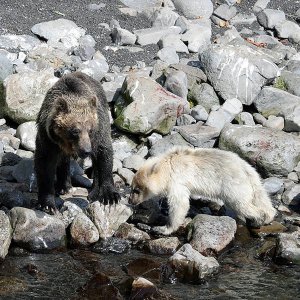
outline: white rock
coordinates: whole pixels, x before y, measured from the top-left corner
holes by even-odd
[[[21,141],[21,145],[26,149],[31,151],[35,151],[35,142],[37,131],[36,121],[31,121],[30,122],[26,122],[18,126],[17,130],[16,135],[20,140]]]
[[[177,10],[183,13],[185,17],[192,19],[199,18],[204,18],[209,19],[213,12],[213,3],[209,0],[194,0],[190,1],[184,0],[173,0],[173,2]]]
[[[175,64],[179,63],[179,57],[176,52],[176,49],[172,47],[168,46],[161,49],[157,52],[157,57],[162,61],[166,62],[168,65]]]

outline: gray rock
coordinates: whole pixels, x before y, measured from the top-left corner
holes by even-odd
[[[269,3],[271,1],[269,0],[260,0],[256,1],[256,2],[253,7],[253,11],[257,13],[265,9]]]
[[[256,123],[263,125],[267,120],[264,116],[258,113],[254,113],[253,116],[254,119]]]
[[[237,227],[235,220],[229,217],[225,216],[213,216],[201,214],[196,216],[190,224],[188,238],[192,247],[196,250],[201,253],[206,253],[209,251],[213,251],[216,253],[223,249],[233,240]]]
[[[118,173],[120,177],[124,180],[126,184],[131,185],[133,177],[134,177],[134,173],[130,170],[126,168],[120,168],[119,170],[118,168]]]
[[[236,7],[227,5],[228,4],[222,4],[215,9],[213,14],[218,17],[224,20],[228,21],[234,17],[237,13],[237,11]]]
[[[268,194],[273,195],[277,194],[281,189],[282,191],[283,185],[283,180],[277,177],[270,177],[266,179],[265,179],[263,183],[263,185],[265,189],[268,193]]]
[[[101,8],[105,8],[106,4],[102,3],[97,4],[93,3],[92,3],[88,5],[88,9],[92,11],[97,11],[103,9]]]
[[[154,134],[153,132],[150,136],[149,135],[147,139],[151,147],[152,146],[159,140],[162,139],[162,135],[159,134],[154,132]]]
[[[120,102],[116,101],[115,110],[117,117],[114,122],[116,126],[131,133],[148,134],[154,131],[164,134],[167,134],[175,124],[177,117],[178,117],[189,109],[189,103],[185,100],[167,91],[150,78],[142,77],[138,77],[133,74],[126,77],[122,89],[124,97]]]
[[[135,30],[134,33],[137,37],[137,44],[144,46],[145,45],[151,44],[155,44],[164,36],[168,34],[179,34],[181,30],[181,28],[176,26],[172,26],[170,27],[155,27],[143,29]]]
[[[4,84],[6,95],[5,103],[6,107],[5,111],[6,115],[19,124],[27,121],[31,121],[35,120],[40,109],[41,105],[48,90],[59,78],[53,76],[53,70],[49,69],[44,71],[36,72],[33,71],[20,74],[15,74],[8,76],[4,82]]]
[[[13,63],[4,55],[0,53],[0,82],[4,81],[4,79],[13,73]]]
[[[176,52],[175,48],[173,48],[168,46],[161,49],[157,52],[157,57],[162,61],[166,63],[168,64],[166,65],[175,64],[179,63],[179,57]]]
[[[283,11],[272,9],[264,9],[258,14],[257,18],[259,23],[264,27],[268,29],[272,29],[277,25],[284,21],[285,21],[285,14]]]
[[[27,35],[18,35],[8,34],[6,35],[0,35],[0,47],[1,49],[5,49],[11,51],[28,51],[42,43],[40,41],[40,40],[35,37]]]
[[[80,213],[82,213],[82,208],[80,208],[77,204],[67,200],[68,201],[64,201],[62,208],[60,210],[61,215],[60,219],[64,222],[66,228],[70,225],[76,216]],[[88,206],[88,201],[87,204]]]
[[[138,10],[142,10],[148,8],[158,8],[162,6],[162,0],[137,0],[139,1],[133,0],[120,0],[123,4],[131,8],[137,9]]]
[[[133,154],[133,151],[134,153],[137,146],[137,145],[133,140],[129,138],[124,135],[121,136],[115,139],[113,139],[113,142],[112,142],[114,154],[114,158],[118,159],[121,161],[125,160],[123,159]]]
[[[179,239],[176,237],[168,237],[164,238],[161,238],[149,241],[148,244],[149,251],[153,254],[161,255],[168,254],[174,254],[180,243]]]
[[[137,228],[132,224],[127,223],[123,223],[123,225],[122,223],[116,232],[115,232],[114,236],[123,239],[128,240],[134,242],[145,241],[150,239],[150,236],[145,232]]]
[[[296,172],[292,172],[288,174],[287,179],[292,180],[294,182],[298,182],[299,179],[297,173]]]
[[[183,138],[189,143],[196,147],[207,148],[212,148],[216,142],[216,138],[219,136],[220,132],[218,129],[210,126],[204,126],[201,122],[197,122],[199,123],[194,124],[176,127],[176,131],[178,131]]]
[[[136,171],[145,163],[145,159],[139,155],[135,154],[132,155],[128,157],[123,160],[123,164],[124,168],[131,169]]]
[[[74,55],[79,56],[82,61],[87,61],[92,59],[95,53],[95,48],[87,44],[82,44],[74,50]]]
[[[242,104],[238,99],[234,98],[233,99],[229,99],[225,101],[225,102],[218,110],[212,111],[210,113],[206,122],[206,125],[217,128],[220,132],[226,124],[231,122],[238,114],[242,112],[243,108]]]
[[[8,252],[9,247],[11,243],[12,237],[12,230],[9,218],[4,212],[5,211],[0,210],[0,259],[4,259]]]
[[[40,211],[19,207],[14,207],[9,214],[11,220],[11,224],[13,229],[13,236],[12,238],[13,242],[32,251],[47,249],[53,249],[58,247],[65,246],[66,236],[65,227],[63,222],[57,218]]]
[[[296,232],[288,233],[280,233],[278,236],[278,242],[277,255],[282,258],[287,260],[289,262],[300,264],[300,231],[294,231]]]
[[[77,214],[72,223],[70,228],[70,232],[73,244],[80,245],[86,246],[96,242],[99,240],[99,233],[97,228],[89,218],[82,212],[78,214]]]
[[[283,70],[289,71],[295,74],[296,75],[300,75],[300,61],[298,60],[293,60],[293,57],[295,57],[295,55],[291,58],[290,62],[289,60],[285,66],[285,69]]]
[[[26,149],[31,151],[35,151],[35,142],[37,131],[36,121],[31,121],[30,122],[26,122],[18,126],[16,134],[16,137],[20,139],[21,143],[22,146]]]
[[[174,26],[177,19],[179,17],[177,13],[172,10],[171,8],[167,7],[163,7],[154,12],[151,22],[152,23],[152,27],[167,27]]]
[[[46,22],[39,23],[34,25],[31,29],[32,32],[37,35],[47,40],[55,41],[59,41],[60,39],[68,36],[72,36],[78,39],[85,34],[85,30],[79,27],[72,21],[65,19],[59,19]]]
[[[291,186],[286,189],[282,196],[282,200],[284,204],[289,205],[298,205],[300,202],[300,184],[292,184]]]
[[[238,98],[243,104],[250,105],[259,93],[261,88],[268,82],[266,81],[273,79],[279,75],[279,68],[273,63],[271,59],[259,50],[255,49],[236,39],[229,44],[225,45],[215,45],[201,54],[201,61],[207,76],[215,90],[220,94],[223,99]]]
[[[100,238],[104,239],[112,236],[122,223],[126,222],[132,214],[132,208],[122,203],[120,203],[114,206],[106,206],[102,205],[97,201],[92,203],[91,203],[88,209],[89,216],[93,222],[96,226],[98,230]]]
[[[194,84],[190,90],[189,93],[188,98],[199,105],[201,105],[208,111],[206,112],[210,112],[212,106],[220,104],[219,99],[213,88],[209,84],[205,83],[201,83],[203,84]]]
[[[181,39],[180,35],[176,34],[169,34],[164,36],[159,40],[158,44],[160,48],[170,47],[175,49],[176,53],[177,52],[189,53],[188,47],[185,45]]]
[[[178,126],[188,125],[196,123],[196,121],[192,116],[187,114],[185,114],[181,115],[178,119],[177,117],[176,124]]]
[[[118,45],[134,45],[136,41],[137,38],[136,35],[125,29],[119,28],[114,28],[112,31],[112,36],[113,42],[117,44]]]
[[[298,32],[300,32],[300,26],[295,23],[291,21],[285,20],[282,22],[281,22],[275,26],[275,30],[277,34],[277,36],[284,39],[285,38],[292,38]]]
[[[251,126],[255,125],[255,124],[252,114],[251,114],[247,112],[241,112],[236,118],[239,124],[243,125],[247,125]]]
[[[157,156],[166,151],[171,149],[174,146],[191,146],[179,133],[175,133],[167,136],[159,140],[150,148],[149,152],[151,156]]]
[[[113,172],[118,172],[116,171],[120,168],[122,168],[122,163],[118,158],[114,158],[113,161]]]
[[[27,187],[28,187],[30,192],[35,189],[36,189],[36,178],[34,170],[34,163],[32,159],[23,159],[16,165],[13,171],[12,175],[18,183],[25,183]]]
[[[283,71],[281,74],[281,76],[282,80],[283,80],[288,92],[299,97],[300,97],[300,73],[299,75],[291,72],[289,71]]]
[[[178,0],[173,0],[176,9],[181,12],[184,16],[190,19],[200,18],[204,18],[209,19],[213,12],[213,5],[211,1],[212,0],[196,0],[192,1]]]
[[[174,255],[169,258],[168,262],[173,268],[177,270],[178,277],[183,277],[195,279],[202,279],[206,277],[210,276],[214,274],[218,271],[219,267],[219,263],[217,261],[214,257],[206,257],[199,253],[198,251],[194,250],[190,244],[184,244]]]
[[[121,91],[121,88],[125,78],[125,75],[124,75],[120,73],[117,75],[113,77],[115,78],[111,81],[107,82],[102,82],[102,86],[106,96],[108,102],[114,102],[117,98],[119,95]]]
[[[168,74],[164,85],[167,90],[180,97],[184,99],[187,99],[188,89],[188,85],[187,78],[186,74],[182,71],[179,71],[176,70],[172,71]]]
[[[20,139],[15,137],[11,134],[6,132],[0,131],[0,140],[3,148],[5,152],[10,152],[6,150],[9,148],[7,147],[11,147],[16,150],[19,148],[20,143]]]
[[[299,137],[280,131],[262,127],[237,125],[227,125],[222,131],[220,136],[219,145],[221,149],[233,151],[238,153],[242,157],[256,165],[265,175],[270,176],[282,175],[285,176],[292,171],[299,161],[300,145]]]
[[[282,130],[284,127],[284,118],[282,117],[277,117],[272,115],[271,114],[263,125],[266,127],[271,128],[273,128],[278,130]]]
[[[284,129],[287,131],[300,131],[300,120],[299,116],[300,106],[300,97],[295,96],[285,91],[276,88],[270,87],[264,87],[254,102],[256,108],[263,116],[267,117],[271,115],[279,116],[279,115],[284,117],[285,121],[285,125]]]
[[[238,13],[237,15],[233,17],[230,21],[230,25],[231,24],[235,26],[240,25],[252,25],[255,21],[256,23],[257,18],[256,17],[253,13],[249,14]]]
[[[191,116],[197,121],[203,121],[205,122],[207,120],[208,116],[208,114],[205,108],[201,105],[197,105],[191,109]]]
[[[102,59],[94,59],[84,62],[79,66],[78,71],[80,71],[94,78],[95,80],[100,81],[105,75],[108,72],[109,68],[108,64],[107,64],[106,60]]]

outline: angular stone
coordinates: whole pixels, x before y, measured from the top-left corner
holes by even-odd
[[[179,71],[175,70],[168,73],[164,87],[169,91],[178,96],[184,99],[187,99],[188,89],[187,75],[182,71],[180,69]]]
[[[13,63],[4,55],[0,53],[0,82],[3,82],[5,78],[12,74],[13,72]]]
[[[108,64],[107,64],[106,60],[102,59],[91,59],[93,60],[86,61],[79,65],[78,71],[80,71],[94,78],[95,80],[100,81],[105,75],[108,72],[109,68]]]
[[[253,164],[268,177],[271,176],[281,175],[286,176],[292,171],[300,159],[300,141],[299,137],[280,131],[262,127],[237,125],[227,125],[222,131],[220,136],[219,145],[221,149],[233,151],[238,153],[242,157],[249,161]]]
[[[203,18],[209,19],[212,14],[213,12],[213,5],[211,1],[212,0],[195,0],[191,1],[181,0],[173,0],[176,9],[181,12],[184,16],[190,19]]]
[[[282,258],[288,261],[289,262],[300,264],[300,231],[294,231],[296,232],[288,233],[280,233],[278,236],[278,242],[277,255]]]
[[[120,168],[119,170],[118,168],[118,173],[123,180],[124,180],[126,184],[131,185],[134,175],[133,171],[130,170],[126,168]]]
[[[282,200],[284,204],[289,205],[299,205],[300,203],[300,184],[294,184],[292,185],[286,189],[282,196]]]
[[[201,105],[197,105],[193,107],[191,111],[191,116],[197,121],[203,121],[205,122],[207,120],[208,116],[208,114],[205,108]]]
[[[134,242],[136,242],[148,240],[150,239],[150,236],[145,232],[137,228],[132,224],[127,223],[123,223],[123,225],[122,223],[116,232],[115,232],[114,236],[120,238]]]
[[[272,128],[279,130],[282,130],[284,127],[284,118],[282,117],[278,117],[271,115],[268,118],[268,119],[264,124],[265,127]]]
[[[189,109],[189,103],[185,100],[167,91],[152,79],[144,77],[138,77],[134,75],[127,76],[122,88],[124,99],[116,103],[115,110],[117,117],[115,121],[116,126],[131,133],[148,134],[154,131],[164,134],[167,134],[175,124],[177,117],[178,117]]]
[[[281,22],[275,26],[275,30],[276,32],[278,37],[283,39],[292,37],[295,33],[295,32],[300,31],[300,26],[295,23],[291,21],[286,20],[282,22]]]
[[[237,13],[237,11],[236,7],[232,6],[230,8],[230,6],[226,4],[222,4],[215,9],[213,14],[218,17],[224,20],[228,21],[234,17]]]
[[[164,238],[161,238],[149,241],[148,244],[149,251],[153,254],[162,255],[169,254],[173,254],[177,251],[176,250],[180,243],[179,239],[176,237],[168,237]]]
[[[22,146],[26,149],[31,151],[35,151],[35,142],[37,131],[36,121],[31,121],[29,122],[25,122],[18,126],[16,134],[16,137],[20,139],[21,143]]]
[[[180,35],[176,34],[169,34],[164,36],[159,40],[158,44],[160,48],[169,47],[170,47],[174,48],[176,52],[190,53],[189,52],[188,47],[185,45],[181,39]]]
[[[12,230],[9,218],[5,213],[4,211],[0,210],[0,259],[4,259],[8,252],[9,247],[11,243],[12,237]]]
[[[75,203],[71,201],[66,200],[66,202],[65,200],[61,209],[60,208],[61,218],[60,218],[64,223],[66,228],[72,223],[74,219],[78,214],[83,212],[81,207]],[[89,203],[86,200],[86,206],[84,207],[87,207]]]
[[[65,226],[63,222],[57,218],[40,211],[19,207],[14,207],[9,214],[13,230],[13,242],[21,246],[33,251],[42,250],[48,250],[63,246],[65,246],[66,238]]]
[[[243,125],[247,125],[251,126],[255,125],[255,124],[252,114],[251,114],[247,112],[241,112],[236,118],[239,124]]]
[[[39,39],[35,37],[28,35],[16,35],[9,34],[5,35],[0,35],[0,48],[3,49],[14,51],[28,51],[30,50],[41,43]]]
[[[137,146],[137,145],[134,141],[125,135],[121,135],[120,137],[113,139],[113,143],[114,158],[116,158],[122,161],[127,157],[133,154],[133,151],[134,153]]]
[[[176,21],[178,17],[178,14],[168,7],[164,7],[160,9],[155,11],[152,18],[152,27],[167,27],[174,26]]]
[[[216,253],[220,251],[226,247],[233,239],[237,228],[236,221],[230,217],[224,216],[213,216],[201,214],[196,216],[190,224],[189,234],[188,234],[191,246],[196,250],[201,253],[208,253],[212,251]]]
[[[253,7],[253,11],[257,13],[265,9],[266,8],[270,1],[271,0],[259,0],[257,1],[256,1]]]
[[[185,114],[181,115],[178,119],[177,117],[176,124],[178,126],[189,125],[197,123],[196,122],[196,121],[192,116],[187,114]]]
[[[162,61],[167,63],[167,65],[174,64],[180,63],[179,62],[179,57],[176,52],[175,48],[173,48],[168,46],[161,49],[157,52],[157,57]]]
[[[158,8],[162,6],[162,0],[138,0],[140,1],[132,0],[121,0],[119,1],[130,8],[133,8],[138,10],[142,10],[148,8]]]
[[[268,29],[272,29],[277,25],[284,21],[285,21],[285,14],[283,11],[272,9],[264,9],[258,14],[257,18],[259,23],[264,27]]]
[[[231,24],[235,26],[240,25],[248,25],[248,26],[253,24],[257,20],[256,16],[252,13],[250,14],[238,13],[237,15],[233,17],[230,21],[230,25]]]
[[[34,121],[36,118],[48,89],[53,86],[58,79],[56,76],[55,78],[52,69],[38,72],[33,71],[25,73],[19,74],[15,74],[8,76],[4,82],[5,91],[6,91],[5,107],[5,111],[6,115],[16,122],[20,124],[27,121]]]
[[[178,277],[186,281],[192,281],[202,279],[210,276],[214,274],[218,271],[219,267],[219,262],[213,257],[206,257],[199,253],[198,251],[194,250],[190,244],[184,244],[174,255],[169,258],[168,262],[171,266],[177,270]]]
[[[300,73],[299,75],[288,71],[283,71],[281,74],[281,76],[282,80],[283,80],[288,92],[299,97],[300,97]]]
[[[112,32],[112,34],[113,42],[117,44],[118,45],[134,45],[137,38],[136,35],[125,29],[119,28],[114,28]]]
[[[135,154],[132,155],[128,157],[123,160],[123,166],[128,169],[131,169],[136,171],[145,163],[145,159],[139,155]]]

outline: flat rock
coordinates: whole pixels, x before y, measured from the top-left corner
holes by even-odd
[[[176,52],[189,53],[188,47],[187,47],[181,39],[180,35],[176,34],[169,34],[164,36],[159,40],[158,44],[160,48],[169,47],[173,48]]]
[[[6,35],[0,35],[0,47],[1,49],[5,49],[11,51],[28,51],[30,50],[41,43],[41,42],[38,38],[28,35],[18,35],[8,34]]]
[[[168,237],[164,238],[161,238],[149,241],[148,244],[149,251],[153,254],[161,255],[168,254],[173,254],[177,251],[176,250],[180,243],[179,239],[176,237]]]
[[[300,138],[291,134],[276,130],[262,127],[237,125],[226,125],[222,131],[220,136],[219,145],[221,149],[233,151],[238,153],[242,157],[249,161],[253,164],[267,176],[273,176],[280,175],[287,176],[295,167],[299,161],[300,145]]]
[[[277,255],[281,258],[285,259],[289,262],[300,264],[300,231],[296,231],[292,233],[280,233],[278,237],[278,242]]]
[[[166,65],[175,64],[179,63],[179,57],[176,52],[176,49],[168,46],[161,49],[157,52],[157,57],[162,61],[166,63],[168,64]]]
[[[112,34],[113,42],[119,45],[134,45],[137,38],[136,35],[125,29],[121,28],[114,28],[112,32]]]
[[[213,12],[213,3],[209,0],[195,0],[191,1],[179,0],[173,0],[174,5],[177,10],[181,12],[184,16],[190,19],[202,18],[209,19]]]
[[[65,226],[63,222],[57,218],[40,211],[19,207],[14,207],[9,214],[13,230],[13,234],[12,238],[13,242],[21,246],[33,251],[48,249],[48,250],[60,247],[65,246],[65,241],[66,237]]]
[[[201,253],[208,253],[212,251],[216,253],[224,249],[233,239],[237,228],[236,221],[230,217],[224,216],[213,216],[201,214],[196,216],[190,224],[189,235],[188,233],[191,246],[196,250]]]
[[[5,211],[0,210],[0,259],[4,259],[8,252],[9,247],[11,243],[12,237],[12,230],[9,218],[4,212]]]

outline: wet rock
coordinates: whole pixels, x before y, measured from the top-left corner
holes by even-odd
[[[168,7],[164,7],[160,9],[155,11],[151,19],[152,25],[152,27],[167,27],[174,26],[176,21],[178,17],[178,14]]]
[[[11,220],[11,224],[13,229],[13,242],[32,251],[43,250],[49,250],[60,247],[65,246],[65,242],[66,235],[65,230],[65,226],[63,222],[57,218],[40,211],[27,209],[27,208],[15,207],[10,211],[9,216]]]
[[[149,152],[151,156],[155,156],[159,155],[164,152],[171,149],[174,146],[191,146],[191,144],[186,141],[179,133],[175,133],[167,136],[159,140],[150,148]]]
[[[127,183],[125,184],[131,185],[132,180],[134,176],[134,173],[130,170],[126,168],[120,168],[119,170],[118,168],[118,173],[122,179]]]
[[[242,157],[253,163],[260,170],[267,176],[273,176],[280,175],[287,176],[294,168],[297,164],[299,159],[300,143],[299,138],[293,135],[281,131],[255,126],[231,125],[227,125],[221,132],[219,143],[219,147],[224,150],[230,150],[238,153]]]
[[[233,98],[239,99],[243,104],[250,105],[258,95],[261,89],[268,81],[273,79],[279,75],[279,69],[268,56],[263,53],[258,47],[253,48],[242,41],[236,39],[225,45],[214,45],[212,46],[201,54],[201,59],[205,72],[214,88],[220,95],[225,100]]]
[[[91,219],[98,229],[100,238],[104,238],[111,237],[119,227],[122,223],[126,222],[128,218],[132,215],[132,209],[128,206],[122,203],[115,206],[105,206],[100,204],[99,201],[97,201],[90,204],[88,208],[88,212]]]
[[[37,35],[47,40],[54,41],[58,41],[62,38],[70,36],[72,36],[78,39],[85,34],[85,30],[79,27],[72,21],[65,19],[56,19],[58,20],[54,20],[46,22],[39,23],[34,25],[31,29],[32,32]]]
[[[12,230],[9,218],[8,217],[4,212],[5,211],[0,210],[0,259],[4,259],[8,252],[9,247],[11,242],[12,236]]]
[[[300,120],[298,120],[298,111],[300,108],[300,97],[291,94],[285,91],[276,88],[270,87],[264,87],[254,102],[256,108],[263,116],[267,117],[271,115],[280,115],[284,117],[285,121],[285,125],[284,129],[287,131],[300,131]]]
[[[99,235],[98,231],[96,227],[90,219],[82,212],[77,214],[72,223],[70,229],[70,233],[72,238],[72,242],[77,245],[81,245],[86,246],[96,242],[99,240]]]
[[[235,220],[229,217],[225,216],[213,216],[200,214],[196,216],[190,224],[188,236],[190,243],[193,248],[201,253],[210,253],[211,251],[214,253],[218,252],[224,249],[233,239],[237,228]]]
[[[282,179],[275,177],[270,177],[266,179],[265,179],[263,183],[263,185],[265,189],[270,195],[274,195],[280,191],[283,187],[283,179]]]
[[[157,52],[157,57],[162,61],[168,64],[168,65],[172,64],[176,64],[179,63],[179,57],[176,52],[176,49],[168,46],[161,49]]]
[[[151,279],[158,280],[160,279],[161,275],[161,264],[156,261],[158,260],[153,259],[153,260],[146,257],[141,257],[143,258],[138,258],[132,261],[126,265],[126,273],[131,276],[135,277],[139,276],[143,276]]]
[[[184,16],[190,19],[203,18],[209,19],[212,14],[213,12],[213,5],[211,1],[212,0],[199,0],[191,1],[177,0],[173,0],[176,9],[181,12]]]
[[[108,71],[109,69],[109,67],[105,59],[98,59],[94,58],[94,59],[87,61],[86,61],[79,65],[78,71],[80,71],[90,76],[96,80],[99,81],[103,78]]]
[[[130,248],[130,242],[126,240],[120,238],[114,237],[108,237],[96,243],[93,247],[93,251],[99,253],[117,253],[119,254],[127,252]]]
[[[197,122],[199,123],[194,124],[176,127],[175,131],[176,129],[179,133],[187,142],[196,147],[207,148],[211,148],[215,145],[216,139],[219,135],[219,130],[216,128],[209,126],[202,125],[201,122]]]
[[[28,51],[30,50],[41,43],[39,39],[35,37],[28,35],[18,35],[8,34],[6,35],[0,35],[0,47],[1,49],[5,49],[11,51]]]
[[[259,236],[261,237],[266,235],[273,234],[281,233],[287,231],[287,228],[283,225],[280,223],[276,221],[273,221],[272,223],[268,225],[262,226],[259,228],[252,228],[250,229],[251,233],[255,235],[255,236]]]
[[[285,14],[283,11],[272,9],[264,9],[258,14],[257,18],[259,23],[264,27],[268,29],[272,29],[277,25],[284,21],[285,19]]]
[[[234,17],[237,13],[237,11],[236,7],[232,6],[230,8],[230,6],[226,4],[222,4],[215,9],[213,14],[218,17],[226,21],[228,21]]]
[[[180,278],[181,280],[188,281],[196,281],[212,275],[216,273],[219,269],[219,265],[216,259],[212,257],[206,257],[199,253],[198,251],[194,250],[190,244],[184,244],[174,255],[169,258],[169,263],[175,270],[176,277]]]
[[[262,246],[258,248],[256,252],[256,256],[260,258],[260,259],[264,259],[268,257],[271,258],[273,258],[275,253],[276,247],[276,241],[273,237],[273,239],[267,240],[264,242]]]
[[[26,149],[31,151],[35,151],[35,142],[37,131],[36,122],[34,121],[29,121],[31,122],[26,122],[18,126],[16,134],[16,137],[20,139],[21,143],[22,146]]]
[[[187,99],[188,89],[187,77],[185,73],[183,71],[179,70],[180,71],[175,70],[173,71],[172,71],[168,74],[164,85],[167,90],[180,97],[184,99]]]
[[[278,244],[277,253],[278,257],[279,257],[286,260],[286,261],[299,264],[300,262],[300,231],[296,231],[292,233],[283,233],[279,234],[278,239]]]
[[[27,187],[28,187],[30,191],[36,188],[36,179],[34,171],[34,163],[32,159],[22,159],[16,166],[13,171],[12,175],[18,183],[25,183]]]
[[[175,253],[180,243],[179,239],[176,237],[168,237],[166,238],[161,238],[149,241],[147,245],[151,253],[160,255],[171,254]]]
[[[118,45],[134,45],[137,38],[136,35],[125,29],[119,28],[114,28],[112,32],[112,36],[113,42],[117,44]]]
[[[32,71],[26,73],[9,75],[4,82],[4,85],[6,93],[6,107],[5,111],[6,115],[19,124],[27,121],[31,121],[35,120],[40,109],[42,103],[44,99],[45,95],[48,90],[58,79],[53,74],[53,70],[47,70],[36,72]]]
[[[145,232],[137,228],[132,224],[126,223],[122,223],[114,235],[115,237],[127,240],[134,242],[136,242],[148,240],[150,239],[150,236]]]
[[[123,166],[126,168],[131,169],[136,171],[145,163],[145,159],[139,155],[135,154],[128,157],[123,160]]]
[[[15,189],[13,184],[11,188],[12,189],[3,188],[1,189],[0,194],[0,206],[3,206],[9,209],[11,209],[14,207],[30,207],[32,202],[30,198],[21,191]]]
[[[292,185],[286,189],[282,196],[282,200],[284,204],[289,205],[295,205],[300,204],[300,184],[294,184]]]
[[[137,277],[132,283],[132,288],[130,296],[130,299],[134,300],[151,299],[168,299],[168,297],[163,297],[163,295],[162,295],[154,284],[148,280],[142,277]]]
[[[122,88],[124,99],[116,103],[115,110],[117,117],[115,121],[116,126],[131,133],[148,134],[154,131],[164,134],[167,134],[175,124],[177,118],[188,109],[189,105],[187,101],[167,91],[152,79],[144,77],[137,77],[134,75],[127,76]]]

